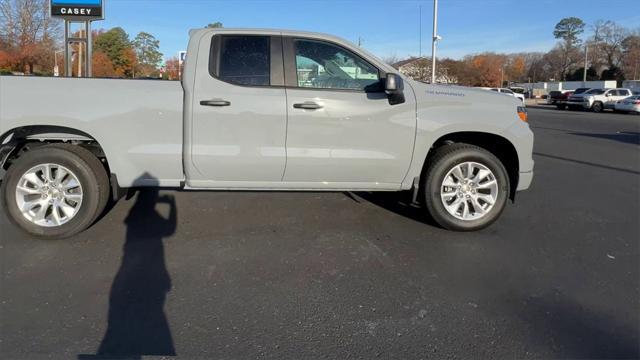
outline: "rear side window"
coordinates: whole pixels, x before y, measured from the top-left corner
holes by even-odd
[[[223,81],[234,84],[252,86],[270,86],[270,38],[266,36],[223,36],[221,40],[218,78]]]

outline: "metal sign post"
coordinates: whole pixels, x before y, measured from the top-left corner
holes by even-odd
[[[73,56],[72,49],[72,44],[78,44],[78,76],[92,77],[92,32],[91,25],[92,21],[104,20],[104,12],[105,0],[50,0],[50,13],[52,18],[62,18],[65,22],[65,57],[65,76],[72,76],[72,60]],[[71,26],[74,22],[82,24],[82,28],[79,33],[78,37],[71,37]],[[83,48],[84,46],[85,52],[83,57]]]

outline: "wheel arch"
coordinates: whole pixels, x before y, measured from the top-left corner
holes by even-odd
[[[488,151],[498,158],[502,163],[507,171],[510,184],[510,199],[515,201],[515,196],[519,180],[519,158],[516,148],[513,143],[503,136],[492,133],[476,131],[463,131],[449,133],[441,136],[435,141],[427,153],[420,174],[421,179],[425,176],[426,170],[433,156],[440,147],[455,143],[466,143],[480,147]]]
[[[108,174],[111,174],[109,163],[103,148],[99,141],[91,135],[83,131],[73,128],[61,126],[49,125],[30,125],[21,127],[14,128],[0,135],[0,170],[6,171],[11,165],[13,161],[19,157],[23,152],[35,147],[53,143],[68,143],[83,147],[90,151],[100,160]]]

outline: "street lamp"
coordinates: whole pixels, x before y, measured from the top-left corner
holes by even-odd
[[[436,47],[438,41],[442,40],[441,36],[437,35],[437,30],[438,8],[438,0],[434,0],[433,28],[432,49],[432,71],[431,84],[435,84],[436,80]]]
[[[588,45],[585,41],[585,60],[584,64],[583,81],[583,87],[586,87],[587,75],[588,56]]]

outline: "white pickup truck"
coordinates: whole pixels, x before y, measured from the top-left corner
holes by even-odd
[[[124,188],[160,187],[196,190],[392,191],[413,190],[415,202],[421,203],[437,222],[447,229],[466,231],[481,229],[494,222],[517,191],[528,189],[533,177],[533,135],[527,123],[527,113],[518,99],[471,88],[429,85],[408,80],[378,58],[339,38],[321,34],[280,30],[206,29],[192,31],[182,82],[142,80],[0,77],[0,173],[4,173],[0,198],[11,221],[29,233],[46,238],[68,237],[85,229],[98,219],[109,199],[118,199]]]
[[[632,95],[631,90],[624,88],[620,88],[616,89],[592,89],[583,93],[570,95],[566,104],[569,109],[579,109],[590,110],[594,112],[601,112],[606,109],[615,109],[615,104],[619,101],[624,99]]]

